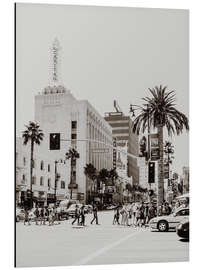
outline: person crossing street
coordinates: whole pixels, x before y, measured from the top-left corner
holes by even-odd
[[[93,207],[93,218],[91,222],[92,225],[94,221],[96,221],[96,225],[100,225],[98,223],[98,217],[97,212],[98,210],[96,204],[94,204]]]
[[[79,225],[79,221],[80,215],[79,207],[80,206],[76,205],[75,212],[75,218],[72,223],[73,226],[76,220],[77,221],[77,225]]]

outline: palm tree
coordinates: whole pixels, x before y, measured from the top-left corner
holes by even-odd
[[[115,168],[114,168],[110,170],[109,173],[109,178],[111,179],[112,183],[112,185],[115,185],[115,183],[118,178],[118,173],[117,173]]]
[[[75,165],[76,167],[76,161],[79,157],[80,159],[80,156],[76,149],[74,148],[70,148],[68,152],[65,154],[65,158],[68,159],[72,160],[71,161],[71,177],[70,181],[71,193],[71,198],[72,200],[72,195],[73,183],[74,185],[73,180],[73,169]]]
[[[33,172],[34,162],[33,158],[34,152],[34,146],[35,144],[40,145],[40,143],[43,139],[44,135],[38,124],[34,122],[30,121],[29,124],[24,126],[27,128],[23,133],[22,138],[23,136],[23,144],[26,145],[29,143],[27,142],[31,142],[31,146],[30,161],[30,182],[31,200],[30,206],[32,209],[33,203],[32,186]]]
[[[84,173],[88,178],[92,180],[90,191],[91,194],[92,190],[92,184],[94,184],[94,180],[96,179],[96,168],[90,163],[85,165],[87,166],[85,167],[84,168]]]
[[[162,87],[160,84],[160,87],[156,87],[149,90],[152,96],[143,98],[143,100],[148,103],[143,105],[141,112],[133,121],[133,131],[139,134],[142,130],[143,134],[148,127],[148,122],[150,127],[157,128],[158,132],[159,155],[160,155],[158,163],[158,205],[162,205],[164,194],[164,172],[163,149],[163,130],[165,126],[169,136],[173,134],[180,135],[184,129],[189,130],[188,118],[182,113],[175,108],[175,91],[166,91],[167,87]]]

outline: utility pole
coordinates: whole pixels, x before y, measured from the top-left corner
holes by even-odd
[[[57,171],[57,165],[58,161],[56,159],[55,161],[55,185],[54,190],[55,194],[54,192],[55,196],[55,205],[56,203],[57,197],[56,197],[57,183],[58,178]]]

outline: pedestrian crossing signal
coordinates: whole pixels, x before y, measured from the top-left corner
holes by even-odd
[[[50,133],[50,150],[60,150],[60,133]]]

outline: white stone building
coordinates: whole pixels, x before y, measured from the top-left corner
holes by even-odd
[[[35,120],[39,125],[44,134],[43,140],[39,146],[35,146],[34,156],[35,164],[33,171],[33,186],[34,196],[39,197],[53,197],[55,184],[55,161],[58,161],[57,166],[57,172],[60,177],[57,183],[57,198],[62,199],[69,197],[72,193],[72,198],[87,202],[87,197],[89,186],[87,177],[84,174],[84,168],[86,164],[91,163],[99,170],[103,168],[112,169],[112,128],[87,100],[77,100],[58,80],[58,72],[57,67],[59,46],[58,42],[54,42],[52,51],[53,55],[52,81],[39,94],[35,96]],[[72,178],[71,175],[71,160],[66,160],[64,164],[65,154],[71,148],[75,148],[80,156],[73,165]],[[60,134],[60,150],[50,150],[50,134]],[[30,175],[29,168],[26,171],[26,178],[27,188],[30,184]],[[27,168],[30,167],[28,158]],[[27,152],[28,156],[29,148],[28,144]],[[19,150],[22,152],[25,150]]]

